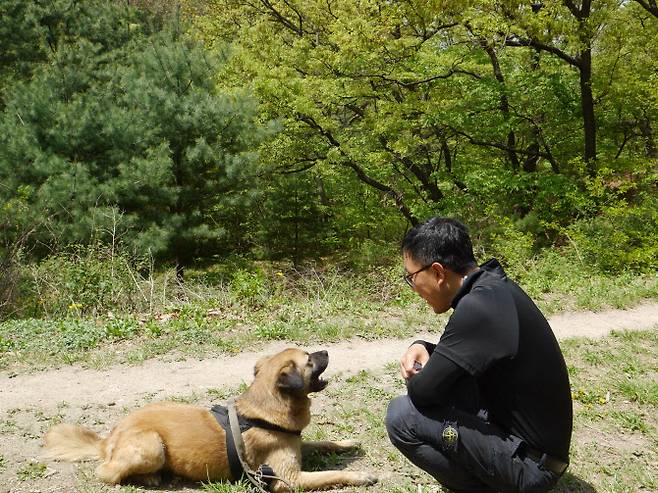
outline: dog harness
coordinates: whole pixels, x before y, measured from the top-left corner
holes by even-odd
[[[215,405],[209,410],[215,417],[219,424],[225,430],[227,455],[231,474],[234,480],[242,479],[245,473],[242,463],[239,457],[229,420],[228,408],[220,405]],[[264,420],[253,418],[248,418],[238,414],[238,418],[240,433],[243,433],[253,427],[279,432],[297,435],[301,435],[301,431],[295,430],[290,430]],[[268,488],[276,475],[271,467],[266,464],[259,465],[258,472],[264,477],[271,477],[265,480],[267,484]]]

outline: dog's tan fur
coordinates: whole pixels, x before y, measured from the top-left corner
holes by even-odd
[[[116,484],[127,481],[151,485],[159,485],[159,473],[164,470],[195,481],[231,479],[225,444],[225,432],[208,410],[194,406],[169,402],[163,402],[149,405],[130,414],[115,427],[107,438],[102,439],[92,431],[80,426],[61,424],[52,428],[43,439],[46,457],[73,461],[94,458],[103,459],[96,470],[97,477],[105,483]],[[237,411],[245,417],[261,419],[290,430],[302,430],[310,423],[310,405],[309,392],[321,390],[325,384],[317,378],[326,366],[326,354],[323,368],[318,368],[317,353],[312,355],[297,349],[287,349],[273,356],[263,358],[256,364],[254,380],[248,389],[236,399]],[[253,470],[262,464],[269,464],[278,476],[287,481],[292,487],[307,490],[328,488],[340,485],[365,485],[375,483],[376,477],[365,472],[336,471],[302,472],[301,467],[302,451],[342,451],[357,447],[357,443],[349,440],[338,442],[301,442],[301,436],[258,428],[251,428],[243,434],[246,450],[246,461]],[[275,481],[271,488],[274,493],[288,491],[285,482]]]

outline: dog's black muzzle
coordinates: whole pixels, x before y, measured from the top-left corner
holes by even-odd
[[[311,375],[310,390],[313,392],[321,391],[327,386],[328,382],[320,378],[320,376],[326,369],[328,365],[328,352],[325,350],[312,353],[309,355],[309,359],[313,367]]]

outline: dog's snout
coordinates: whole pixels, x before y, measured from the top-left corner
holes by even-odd
[[[315,392],[323,390],[327,386],[327,381],[320,378],[320,376],[326,369],[328,365],[328,352],[324,350],[315,352],[309,355],[309,362],[312,366],[311,375],[310,386],[309,388],[311,392]]]
[[[328,365],[328,352],[325,350],[319,351],[309,354],[309,360],[312,364],[314,369],[314,373],[318,374],[324,371]]]
[[[321,350],[323,351],[318,351],[310,354],[309,357],[310,361],[314,362],[316,364],[322,364],[326,362],[328,362],[328,352],[325,350]]]

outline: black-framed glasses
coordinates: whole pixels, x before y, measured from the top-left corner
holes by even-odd
[[[414,272],[409,274],[405,274],[403,277],[404,281],[413,289],[415,286],[414,279],[415,275],[427,269],[433,265],[433,263],[431,263]]]

